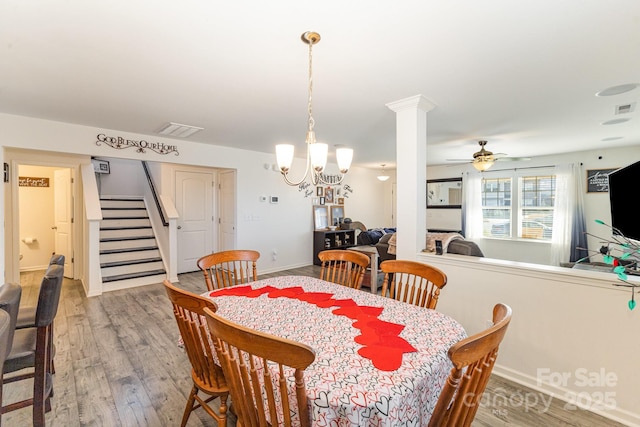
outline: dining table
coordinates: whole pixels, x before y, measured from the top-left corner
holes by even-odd
[[[246,327],[306,344],[315,350],[315,361],[305,370],[304,377],[312,426],[426,426],[452,366],[448,353],[449,347],[467,336],[463,327],[454,319],[443,313],[307,276],[280,276],[202,293],[217,303],[219,315]],[[294,394],[292,382],[290,393]]]

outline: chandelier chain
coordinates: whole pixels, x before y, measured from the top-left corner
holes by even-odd
[[[312,62],[312,49],[313,41],[309,43],[309,51],[308,66],[309,70],[308,89],[308,129],[310,132],[313,131],[315,123],[312,113],[312,97],[313,85]]]

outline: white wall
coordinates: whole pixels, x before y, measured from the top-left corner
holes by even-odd
[[[132,160],[101,156],[100,159],[108,161],[110,165],[110,174],[96,174],[96,179],[99,180],[100,195],[111,196],[141,196],[145,192],[144,187],[147,186],[147,180],[140,160]]]
[[[153,162],[237,170],[237,247],[257,249],[262,255],[257,266],[262,273],[312,264],[312,208],[311,197],[305,197],[304,192],[285,184],[279,172],[263,166],[275,164],[275,154],[254,152],[195,142],[132,134],[124,132],[9,115],[0,114],[0,146],[20,148],[28,157],[28,150],[55,151],[75,164],[90,163],[89,156],[104,158],[113,157]],[[380,201],[385,199],[385,187],[375,177],[376,171],[353,167],[344,183],[350,185],[353,191],[345,202],[346,215],[372,226],[391,224],[391,218],[386,218],[385,210],[380,209]],[[114,149],[104,144],[96,145],[96,138],[99,133],[137,140],[143,139],[178,146],[178,154],[161,155],[149,150],[145,153],[138,153],[133,149]],[[13,253],[6,253],[6,247],[13,244],[13,235],[5,236],[5,246],[0,262],[13,262]],[[164,195],[172,180],[163,170],[159,190]],[[263,203],[258,199],[262,195],[279,197],[279,204]],[[297,158],[292,169],[294,174],[304,171],[304,161]],[[271,254],[274,248],[278,253],[275,260]],[[11,203],[10,195],[5,203]]]
[[[626,166],[640,159],[640,145],[630,147],[605,149],[534,158],[530,161],[508,162],[496,163],[492,169],[522,168],[567,163],[582,164],[584,192],[585,214],[587,225],[587,230],[590,234],[604,238],[610,238],[610,231],[605,227],[594,222],[598,219],[610,224],[611,219],[608,193],[586,193],[586,171],[593,169],[613,169]],[[476,241],[487,257],[515,261],[549,265],[551,261],[549,243],[539,242],[520,242],[486,238]],[[460,177],[465,170],[473,170],[472,166],[468,164],[451,166],[431,166],[427,168],[427,179],[453,178]],[[433,226],[440,223],[431,211],[427,209],[428,228],[440,228]],[[588,236],[588,242],[590,250],[596,250],[601,246],[599,238]],[[602,261],[594,257],[593,261]]]
[[[640,394],[638,390],[640,372],[637,368],[637,357],[640,352],[638,310],[630,311],[626,305],[631,296],[629,288],[612,286],[616,280],[613,274],[585,272],[578,276],[570,269],[538,266],[446,254],[441,256],[419,253],[418,260],[435,266],[446,272],[448,281],[440,296],[437,309],[460,321],[469,335],[486,328],[493,306],[499,302],[507,304],[513,309],[513,318],[500,349],[494,372],[538,390],[543,390],[569,402],[581,403],[591,410],[632,425],[640,425]],[[513,405],[528,399],[541,401],[543,395],[536,393],[528,396],[505,396]],[[605,396],[615,404],[615,408],[600,411],[606,402]],[[566,376],[566,381],[562,383],[550,379],[562,374]],[[594,381],[584,386],[582,379],[589,376]],[[508,410],[508,406],[492,408]],[[613,378],[609,384],[605,383],[606,378]]]

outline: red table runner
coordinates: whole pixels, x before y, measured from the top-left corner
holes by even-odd
[[[210,292],[209,297],[224,296],[240,296],[255,298],[265,294],[270,298],[278,298],[282,297],[300,300],[324,308],[339,307],[331,311],[334,315],[347,317],[355,321],[352,326],[360,331],[360,335],[355,337],[355,342],[364,346],[358,350],[358,354],[370,360],[376,368],[382,371],[395,371],[401,366],[403,353],[418,351],[399,335],[404,329],[404,325],[380,320],[378,316],[382,313],[384,307],[361,306],[351,299],[335,299],[333,294],[321,292],[307,292],[301,287],[276,288],[271,286],[265,286],[255,289],[250,286],[235,286]]]

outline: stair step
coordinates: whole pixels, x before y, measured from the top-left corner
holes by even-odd
[[[116,276],[124,274],[134,274],[151,271],[160,270],[164,268],[164,263],[160,260],[161,261],[157,261],[142,263],[135,263],[123,265],[116,265],[104,267],[101,268],[101,275],[104,277]]]
[[[101,207],[101,210],[142,210],[146,211],[146,208],[142,206],[140,207],[128,207],[118,206],[115,206],[111,207]]]
[[[127,230],[146,229],[150,229],[153,227],[149,226],[145,226],[147,225],[143,226],[118,226],[100,227],[100,231],[122,230]]]
[[[127,261],[126,260],[137,258],[150,258],[161,257],[160,253],[158,249],[151,249],[153,250],[148,250],[133,252],[124,252],[120,251],[106,254],[100,254],[100,263]]]
[[[144,208],[126,208],[110,209],[102,208],[102,213],[103,219],[131,219],[148,218],[147,210]]]
[[[105,283],[136,278],[151,276],[163,274],[166,274],[166,270],[162,269],[155,270],[142,272],[123,274],[118,275],[103,277],[101,282]]]
[[[114,227],[139,227],[152,226],[148,217],[117,217],[113,218],[104,216],[100,223],[101,228]]]
[[[100,238],[100,243],[109,242],[126,241],[137,240],[154,239],[154,235],[150,235],[144,236],[145,235],[142,235],[138,236],[132,236],[112,237],[108,237]]]
[[[100,251],[100,255],[104,255],[118,253],[125,253],[143,251],[153,250],[157,250],[159,248],[156,246],[151,246],[147,247],[135,247],[131,248],[113,249],[108,249],[102,250]]]
[[[100,265],[101,268],[105,268],[119,266],[130,265],[162,261],[162,258],[158,257],[153,258],[137,259],[133,259],[121,261],[118,261],[102,263]]]
[[[101,199],[100,204],[102,209],[117,208],[127,208],[131,209],[146,208],[143,200],[141,199],[136,200],[134,199],[117,200],[109,199]]]
[[[104,227],[100,229],[100,239],[109,239],[126,238],[132,236],[145,236],[151,238],[155,237],[151,226],[146,226],[144,227],[132,227],[128,228],[116,227]]]
[[[148,219],[149,217],[145,215],[146,216],[122,216],[104,217],[103,215],[103,220],[107,219],[110,220],[131,220],[144,219]]]

